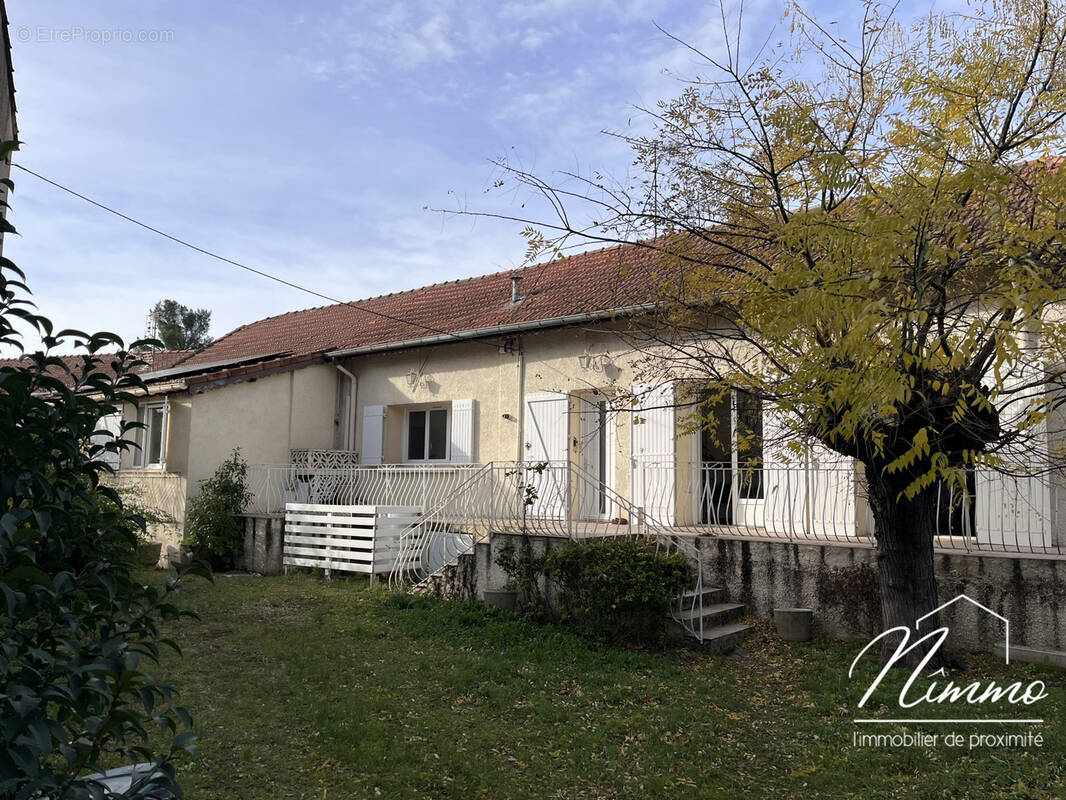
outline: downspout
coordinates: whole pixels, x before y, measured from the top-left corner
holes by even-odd
[[[517,349],[518,361],[517,366],[517,397],[518,405],[517,412],[518,422],[517,427],[516,462],[522,462],[526,460],[524,448],[524,432],[526,411],[525,392],[525,372],[526,366],[521,338],[519,339]]]
[[[345,448],[350,452],[354,451],[356,422],[358,382],[358,377],[339,363],[335,365],[338,371],[349,378],[352,383],[352,387],[349,398],[348,423],[346,434]]]

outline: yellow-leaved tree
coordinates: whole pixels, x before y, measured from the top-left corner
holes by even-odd
[[[632,339],[664,377],[697,376],[711,396],[740,389],[779,409],[781,435],[800,445],[814,443],[857,460],[864,475],[875,531],[883,623],[908,626],[938,605],[933,558],[937,510],[946,486],[965,499],[967,472],[977,468],[1031,475],[1057,466],[1056,406],[1061,402],[1066,324],[1066,170],[1063,165],[1066,104],[1066,8],[1046,0],[975,3],[968,14],[931,16],[905,26],[886,8],[868,3],[856,35],[848,36],[792,7],[789,41],[750,62],[737,38],[728,40],[722,58],[697,51],[711,76],[689,81],[679,97],[654,109],[654,134],[628,137],[644,179],[628,186],[589,180],[584,188],[562,187],[503,164],[510,174],[568,210],[555,221],[538,221],[537,244],[556,243],[562,238],[631,243],[652,253],[661,282],[656,308],[640,320]],[[593,225],[574,225],[574,205],[591,202]]]

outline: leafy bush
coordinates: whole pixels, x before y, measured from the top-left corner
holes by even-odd
[[[558,589],[557,608],[562,619],[615,643],[660,646],[665,638],[668,611],[674,598],[692,583],[692,568],[681,555],[660,553],[652,540],[641,538],[605,538],[571,543],[548,554],[544,562],[545,572]]]
[[[201,481],[199,495],[189,501],[186,513],[185,530],[185,541],[197,552],[208,556],[216,563],[229,563],[243,552],[243,528],[238,516],[252,497],[246,486],[247,464],[241,456],[239,449],[235,449],[230,458],[222,463],[211,478]]]
[[[549,612],[541,588],[541,582],[545,573],[545,556],[534,554],[529,536],[523,535],[518,548],[510,538],[498,550],[495,562],[509,576],[504,588],[518,593],[518,597],[522,610],[529,616],[543,616]]]
[[[101,475],[111,470],[101,456],[132,446],[124,437],[93,441],[103,415],[113,413],[143,385],[129,370],[136,362],[116,335],[61,331],[54,335],[51,322],[33,312],[23,274],[7,259],[0,258],[0,343],[22,349],[14,320],[40,334],[46,350],[0,369],[0,702],[0,798],[72,798],[112,796],[84,777],[106,764],[153,761],[161,770],[151,783],[180,793],[173,779],[173,759],[192,745],[188,712],[175,704],[173,687],[157,682],[148,669],[168,640],[161,638],[158,621],[185,615],[171,602],[179,580],[174,578],[163,588],[143,585],[130,574],[135,537],[116,491],[100,484]],[[75,370],[49,352],[61,344],[83,353],[82,363]],[[149,744],[147,724],[161,728],[164,737]],[[151,787],[144,784],[127,797],[142,797]],[[13,230],[2,219],[0,229]]]

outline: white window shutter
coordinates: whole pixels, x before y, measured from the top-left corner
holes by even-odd
[[[384,437],[385,407],[378,405],[364,406],[362,425],[362,437],[361,464],[381,464],[383,460],[383,445]]]
[[[674,484],[676,452],[675,409],[674,387],[669,382],[658,386],[634,385],[631,392],[638,401],[631,415],[631,492],[634,505],[643,508],[652,520],[660,524],[673,525],[675,514],[675,488]]]
[[[474,441],[474,427],[475,401],[471,399],[452,400],[450,434],[450,461],[457,463],[469,463],[473,461]]]

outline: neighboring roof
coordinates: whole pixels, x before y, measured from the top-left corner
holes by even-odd
[[[352,305],[338,304],[282,314],[237,328],[183,362],[182,367],[210,364],[269,353],[310,357],[330,352],[410,346],[414,341],[437,337],[441,342],[505,332],[508,327],[547,322],[565,324],[567,318],[633,308],[654,301],[659,278],[655,275],[654,251],[631,244],[583,253],[525,268],[443,283],[357,301]],[[512,303],[512,278],[520,278],[520,302]]]
[[[174,350],[170,351],[159,351],[140,354],[140,358],[148,363],[131,370],[136,374],[144,375],[160,370],[168,369],[194,352],[193,350]],[[54,357],[60,358],[66,366],[66,370],[55,368],[48,370],[53,377],[58,377],[67,386],[71,388],[74,384],[74,376],[81,374],[85,361],[85,355],[62,355]],[[7,367],[13,367],[25,362],[29,356],[25,355],[18,359],[0,359],[0,368]],[[97,370],[112,374],[111,362],[107,361],[108,353],[102,353],[97,355],[105,360],[103,364],[97,366]]]
[[[141,355],[141,359],[147,362],[147,366],[138,368],[136,372],[140,373],[155,372],[171,368],[196,352],[193,348],[182,350],[168,350],[152,351]]]

